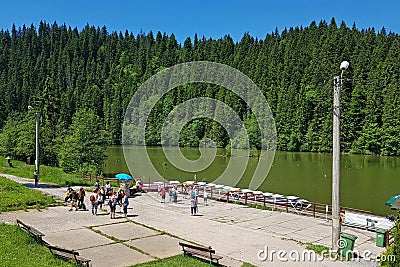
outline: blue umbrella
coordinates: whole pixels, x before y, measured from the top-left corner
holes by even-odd
[[[128,174],[122,173],[118,174],[114,176],[119,180],[132,180],[132,176]]]

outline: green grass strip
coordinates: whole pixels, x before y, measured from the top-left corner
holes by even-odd
[[[65,186],[69,184],[73,186],[76,185],[93,185],[94,182],[84,181],[82,176],[78,174],[68,174],[64,172],[61,168],[57,167],[53,167],[42,165],[40,167],[40,181],[45,182],[52,183],[60,185]],[[12,160],[13,167],[6,167],[6,161],[4,157],[0,157],[0,173],[14,175],[14,176],[32,179],[33,183],[33,173],[35,169],[35,165],[28,165],[24,162],[15,160]]]
[[[204,262],[192,257],[181,255],[176,255],[178,256],[173,256],[168,258],[162,259],[157,260],[140,264],[134,265],[132,266],[139,267],[172,267],[170,266],[179,267],[210,267],[209,263]]]
[[[39,209],[47,207],[56,205],[56,201],[50,196],[45,195],[39,191],[30,189],[21,184],[15,182],[3,177],[0,177],[0,212],[5,212],[17,210],[25,210],[29,208],[34,208]]]
[[[9,225],[2,223],[0,225],[0,266],[15,267],[25,266],[36,267],[51,267],[58,266],[63,267],[76,266],[74,264],[55,258],[51,253],[47,247],[39,244],[27,233],[15,225]]]

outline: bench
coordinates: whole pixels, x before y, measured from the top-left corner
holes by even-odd
[[[179,242],[179,245],[183,247],[182,248],[184,255],[187,255],[199,258],[205,260],[209,261],[210,265],[214,264],[215,262],[218,266],[219,264],[219,260],[223,258],[224,257],[215,254],[215,249],[214,251],[211,247],[207,248],[194,245],[185,243]]]
[[[58,247],[57,246],[47,245],[51,253],[57,257],[61,258],[68,261],[73,261],[73,259],[76,263],[77,264],[81,266],[87,266],[89,267],[89,264],[91,260],[80,257],[79,256],[79,252]]]
[[[42,244],[46,242],[41,238],[45,235],[39,231],[31,226],[28,225],[22,222],[21,220],[17,219],[17,223],[20,228],[26,231],[38,242]]]

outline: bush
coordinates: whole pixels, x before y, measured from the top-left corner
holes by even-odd
[[[393,242],[391,246],[383,253],[382,257],[381,266],[390,267],[397,267],[399,266],[398,262],[400,259],[400,215],[399,211],[396,215],[395,221],[395,225],[392,230]],[[394,256],[396,260],[395,261],[391,260],[393,256]]]

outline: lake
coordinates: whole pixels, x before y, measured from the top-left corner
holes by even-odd
[[[385,215],[392,212],[389,207],[385,207],[385,202],[393,195],[400,194],[400,157],[387,157],[363,155],[352,155],[342,154],[341,159],[341,206],[371,211],[378,215]],[[331,204],[332,172],[332,154],[281,152],[276,152],[269,172],[263,183],[257,189],[261,191],[277,193],[285,195],[295,195],[313,202]],[[197,181],[202,181],[212,182],[224,172],[228,165],[236,157],[224,156],[225,149],[215,149],[216,156],[209,158],[209,166],[199,171],[183,171],[176,167],[168,161],[161,147],[143,147],[128,155],[128,161],[131,165],[132,173],[135,177],[146,177],[145,184],[151,176],[153,181],[161,181],[161,177],[165,177],[169,180],[177,180],[181,181],[194,180],[194,175],[198,176]],[[108,156],[103,171],[105,176],[111,177],[118,173],[123,172],[130,173],[125,161],[123,149],[120,145],[108,148]],[[248,160],[243,175],[238,172],[238,176],[231,179],[233,184],[223,183],[242,188],[247,188],[254,171],[258,164],[258,158],[243,158],[239,162]],[[200,151],[196,148],[181,148],[180,150],[191,162],[200,158]],[[150,171],[146,164],[151,164],[159,172]],[[146,151],[151,162],[144,162]],[[204,165],[208,160],[206,155],[205,162],[199,162],[199,165]],[[237,168],[244,169],[239,164],[234,164]],[[176,148],[171,148],[173,153],[178,152]]]

